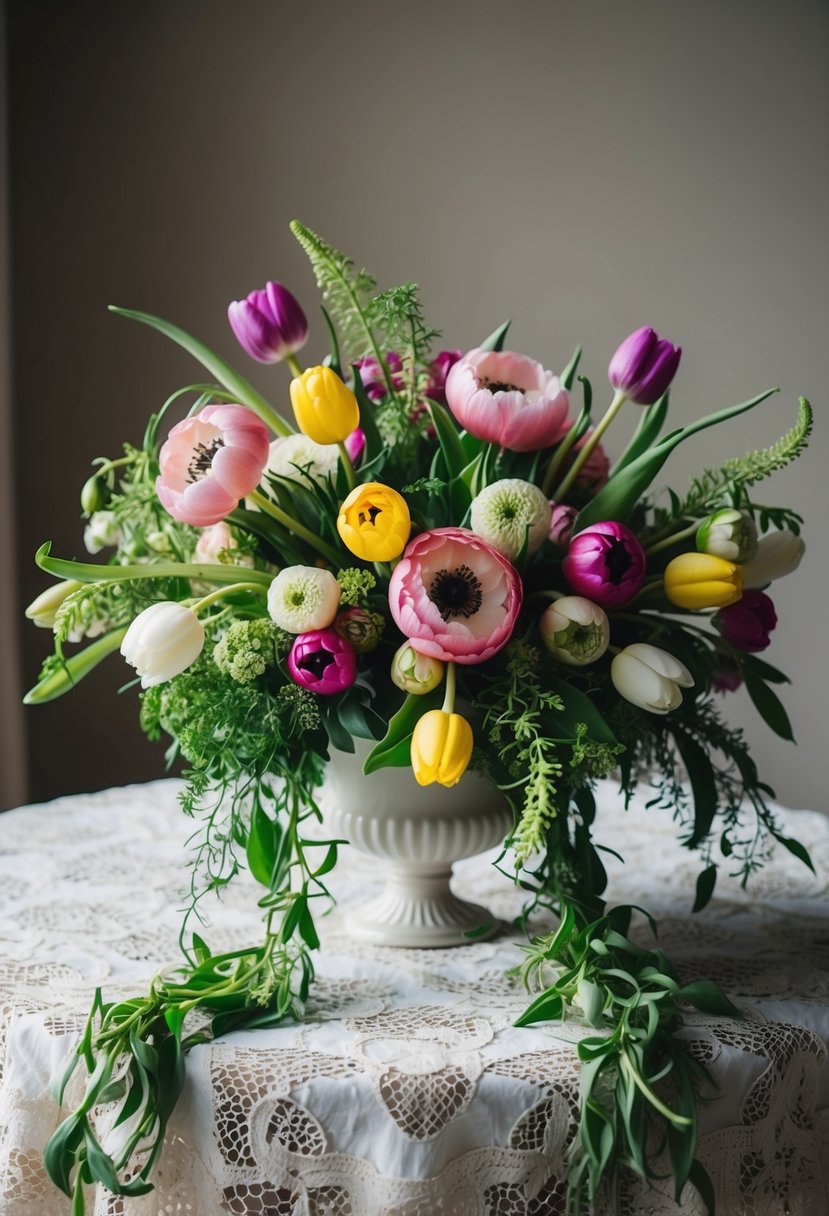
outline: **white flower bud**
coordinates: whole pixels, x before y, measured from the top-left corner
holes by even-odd
[[[417,695],[426,694],[438,686],[443,678],[444,666],[443,661],[418,653],[410,643],[406,642],[395,652],[390,671],[392,682],[403,691]]]
[[[633,643],[615,656],[611,665],[611,679],[618,693],[633,704],[652,713],[665,714],[677,708],[683,702],[680,687],[692,687],[694,682],[689,670],[678,660],[667,652],[645,643]]]
[[[253,557],[249,554],[238,555],[234,552],[231,557],[230,551],[238,549],[238,543],[227,523],[223,521],[214,525],[204,528],[199,535],[194,554],[194,562],[201,564],[223,564],[222,555],[224,553],[229,564],[249,567],[253,567]]]
[[[503,479],[488,486],[477,495],[471,504],[470,528],[510,560],[514,560],[521,552],[527,536],[527,555],[537,551],[547,537],[550,529],[552,506],[539,487],[519,479]]]
[[[564,596],[548,606],[540,619],[539,626],[542,638],[546,647],[557,660],[571,666],[585,666],[598,660],[606,651],[609,643],[610,631],[608,617],[602,608],[585,597],[575,596]]]
[[[38,627],[43,628],[54,629],[58,612],[67,597],[80,588],[82,584],[76,581],[66,580],[54,584],[41,593],[25,610],[25,616]]]
[[[751,559],[757,551],[757,530],[753,520],[747,513],[733,508],[724,508],[712,514],[701,524],[696,533],[696,544],[698,551],[736,563],[744,563]]]
[[[268,591],[268,610],[272,620],[281,628],[293,634],[298,634],[325,628],[333,622],[340,599],[340,586],[333,574],[328,570],[300,565],[284,568],[273,580]]]
[[[84,545],[90,554],[96,554],[105,548],[117,546],[121,539],[121,533],[117,523],[115,514],[111,511],[98,511],[93,514],[84,530]]]
[[[302,433],[298,433],[276,439],[271,443],[268,460],[263,476],[272,475],[308,484],[307,474],[316,479],[336,475],[339,457],[339,450],[336,444],[322,445],[315,442]]]
[[[788,530],[780,530],[768,534],[760,539],[756,555],[741,568],[744,587],[750,589],[760,588],[794,571],[799,565],[805,551],[805,543],[801,537]]]
[[[147,688],[167,681],[188,668],[199,657],[204,645],[204,626],[191,609],[175,601],[154,603],[133,620],[121,644],[121,653],[128,663],[134,667],[141,678],[142,687]]]

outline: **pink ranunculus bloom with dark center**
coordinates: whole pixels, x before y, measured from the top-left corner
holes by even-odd
[[[355,361],[364,388],[368,397],[376,403],[382,402],[388,395],[388,383],[378,359],[373,355],[369,355]],[[396,351],[391,350],[386,353],[385,361],[393,387],[397,391],[401,391],[405,386],[403,374],[403,365],[401,357]]]
[[[461,425],[474,436],[518,452],[536,451],[560,442],[571,424],[568,417],[569,397],[558,377],[527,356],[507,351],[498,352],[475,349],[463,356],[450,370],[445,389],[448,406]]]
[[[446,405],[446,394],[445,390],[446,380],[451,369],[464,355],[460,349],[440,351],[428,366],[428,377],[425,389],[426,396],[442,405]]]
[[[503,555],[470,530],[456,527],[444,527],[421,533],[410,542],[392,575],[389,587],[389,603],[393,619],[416,651],[429,657],[470,665],[486,661],[504,646],[510,638],[521,607],[523,588],[516,570]]]
[[[357,671],[355,650],[349,641],[339,635],[333,627],[307,632],[296,637],[287,659],[287,666],[292,679],[300,686],[320,695],[333,695],[345,691],[355,683]]]
[[[739,650],[750,653],[757,653],[766,649],[771,642],[770,634],[777,625],[777,617],[773,602],[769,596],[758,590],[744,590],[742,597],[735,603],[719,611],[714,618],[714,623],[726,641]]]
[[[208,405],[197,414],[182,421],[172,428],[159,454],[160,474],[156,481],[156,490],[161,503],[176,520],[197,527],[207,527],[223,520],[236,506],[239,500],[252,492],[258,485],[268,460],[270,436],[266,426],[250,409],[238,404]]]
[[[642,587],[645,577],[646,559],[644,551],[636,536],[624,525],[615,521],[606,521],[588,527],[574,535],[562,564],[562,572],[573,591],[588,598],[605,607],[620,607],[629,601]]]

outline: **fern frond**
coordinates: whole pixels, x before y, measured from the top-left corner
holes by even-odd
[[[291,231],[308,257],[324,300],[338,327],[344,362],[350,362],[371,352],[380,360],[380,353],[370,324],[369,313],[376,281],[365,269],[357,270],[352,260],[329,245],[299,221],[293,220],[290,225]]]
[[[698,514],[718,504],[726,494],[736,494],[742,488],[756,483],[787,466],[805,451],[813,426],[813,413],[810,403],[804,398],[800,398],[798,418],[794,426],[776,442],[769,447],[748,453],[742,457],[729,459],[718,470],[705,470],[700,477],[692,481],[688,494],[679,512],[682,516]]]

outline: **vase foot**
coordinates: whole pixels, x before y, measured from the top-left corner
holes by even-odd
[[[355,938],[382,946],[419,948],[438,948],[465,945],[490,938],[501,929],[500,922],[484,907],[457,897],[450,889],[447,874],[443,880],[432,878],[417,882],[390,882],[380,896],[363,905],[345,911],[345,928]]]

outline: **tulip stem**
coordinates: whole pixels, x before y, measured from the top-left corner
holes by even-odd
[[[210,593],[191,605],[191,609],[195,614],[227,595],[239,591],[248,591],[263,595],[268,591],[262,584],[250,582],[239,582],[231,585],[221,587]]]
[[[248,497],[266,514],[272,517],[290,532],[304,540],[319,553],[336,566],[340,565],[340,555],[333,547],[316,535],[308,528],[292,517],[255,489]]]
[[[291,353],[285,356],[284,361],[294,378],[300,378],[302,375],[302,368],[295,354]]]
[[[563,479],[555,494],[555,500],[559,502],[563,501],[585,463],[607,429],[627,399],[627,395],[621,390],[617,390],[608,409],[582,447],[569,470]]]
[[[577,426],[575,422],[570,428],[551,457],[544,475],[541,486],[542,492],[549,498],[557,475],[563,462],[577,440]]]
[[[345,473],[348,484],[349,491],[353,491],[356,487],[356,478],[353,464],[346,449],[344,441],[340,441],[337,446],[339,450],[341,463]]]
[[[445,694],[441,712],[452,714],[454,712],[456,685],[456,667],[455,663],[450,661],[446,665],[446,677]]]
[[[662,586],[664,581],[662,575],[659,575],[644,584],[637,593],[626,603],[625,607],[630,607],[645,596],[650,592]]]
[[[649,556],[664,549],[669,548],[680,541],[695,534],[699,526],[698,521],[695,521],[692,525],[669,535],[645,547],[645,554]]]

